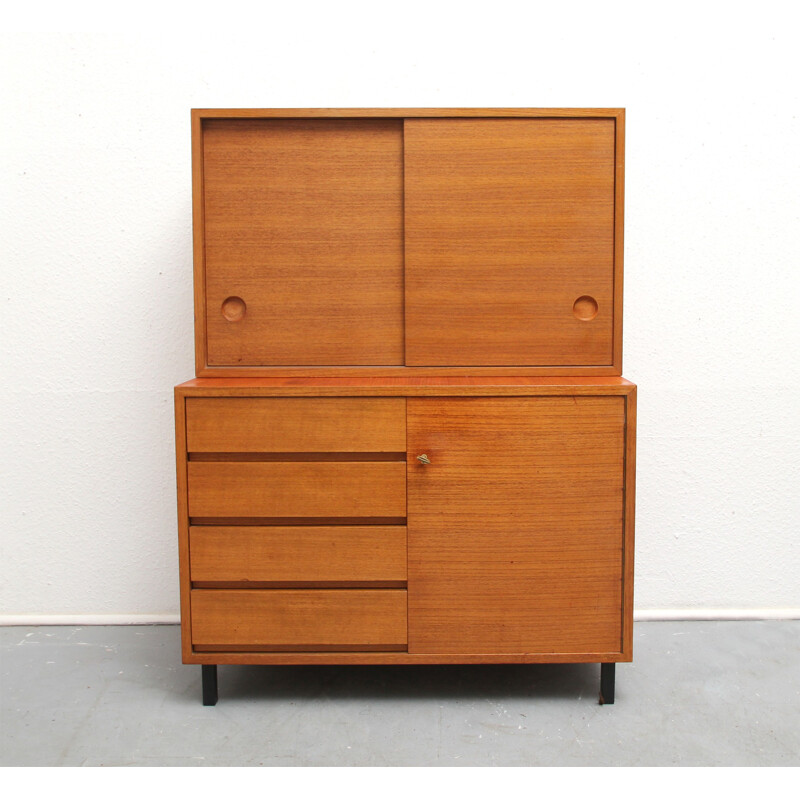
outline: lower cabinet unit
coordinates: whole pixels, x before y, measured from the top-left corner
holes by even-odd
[[[176,388],[176,403],[183,661],[203,665],[204,703],[216,702],[216,664],[382,664],[598,662],[602,665],[601,702],[614,702],[614,664],[632,659],[633,541],[635,457],[635,386],[622,378],[548,378],[278,379],[196,379]]]

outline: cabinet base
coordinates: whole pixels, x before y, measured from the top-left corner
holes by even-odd
[[[202,675],[202,701],[204,706],[215,706],[218,700],[217,665],[201,665]],[[615,704],[615,671],[616,663],[601,663],[601,671],[599,701],[600,705]]]

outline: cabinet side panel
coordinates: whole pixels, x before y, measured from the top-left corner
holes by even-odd
[[[623,636],[622,649],[626,659],[631,661],[633,653],[633,616],[634,594],[635,509],[636,460],[636,423],[637,393],[635,387],[632,392],[626,396],[626,443],[625,466],[625,517],[624,570]]]
[[[208,358],[207,353],[205,267],[204,206],[203,181],[203,126],[201,116],[194,109],[191,116],[192,157],[192,196],[193,218],[193,257],[195,364],[196,375],[200,375],[206,367]]]
[[[623,588],[623,495],[625,440],[625,399],[621,397],[573,397],[408,399],[408,547],[409,653],[617,653],[621,652]],[[423,466],[415,456],[425,452],[431,463]]]
[[[615,189],[615,121],[611,119],[409,119],[405,126],[406,365],[410,366],[613,366]]]
[[[185,663],[192,651],[191,632],[190,597],[191,586],[189,545],[188,490],[185,409],[185,395],[175,390],[175,424],[176,472],[179,560],[180,600],[181,620],[182,655]]]
[[[403,365],[403,226],[402,121],[374,119],[208,119],[203,121],[203,208],[208,365],[212,366],[349,365]]]
[[[615,220],[614,251],[614,351],[613,362],[616,368],[616,375],[622,375],[623,305],[624,262],[624,197],[625,151],[625,110],[620,110],[615,122],[615,193],[614,216]]]

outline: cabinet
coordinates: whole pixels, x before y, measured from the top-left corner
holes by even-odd
[[[633,553],[636,389],[621,372],[623,111],[617,110],[315,110],[193,111],[196,378],[175,389],[183,661],[203,666],[204,703],[215,703],[217,664],[404,664],[600,662],[602,701],[614,702],[614,664],[632,659]]]
[[[635,434],[635,386],[621,378],[556,380],[536,378],[427,380],[263,379],[193,380],[176,388],[184,662],[197,664],[434,663],[618,662],[631,659]]]
[[[193,118],[196,326],[197,376],[362,374],[368,365],[372,375],[621,374],[622,292],[623,114],[622,110],[390,110],[196,111]]]

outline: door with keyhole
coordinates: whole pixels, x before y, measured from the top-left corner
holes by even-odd
[[[408,482],[408,652],[448,654],[608,654],[622,651],[623,541],[625,427],[625,398],[617,396],[557,396],[551,397],[409,398],[407,402]]]

